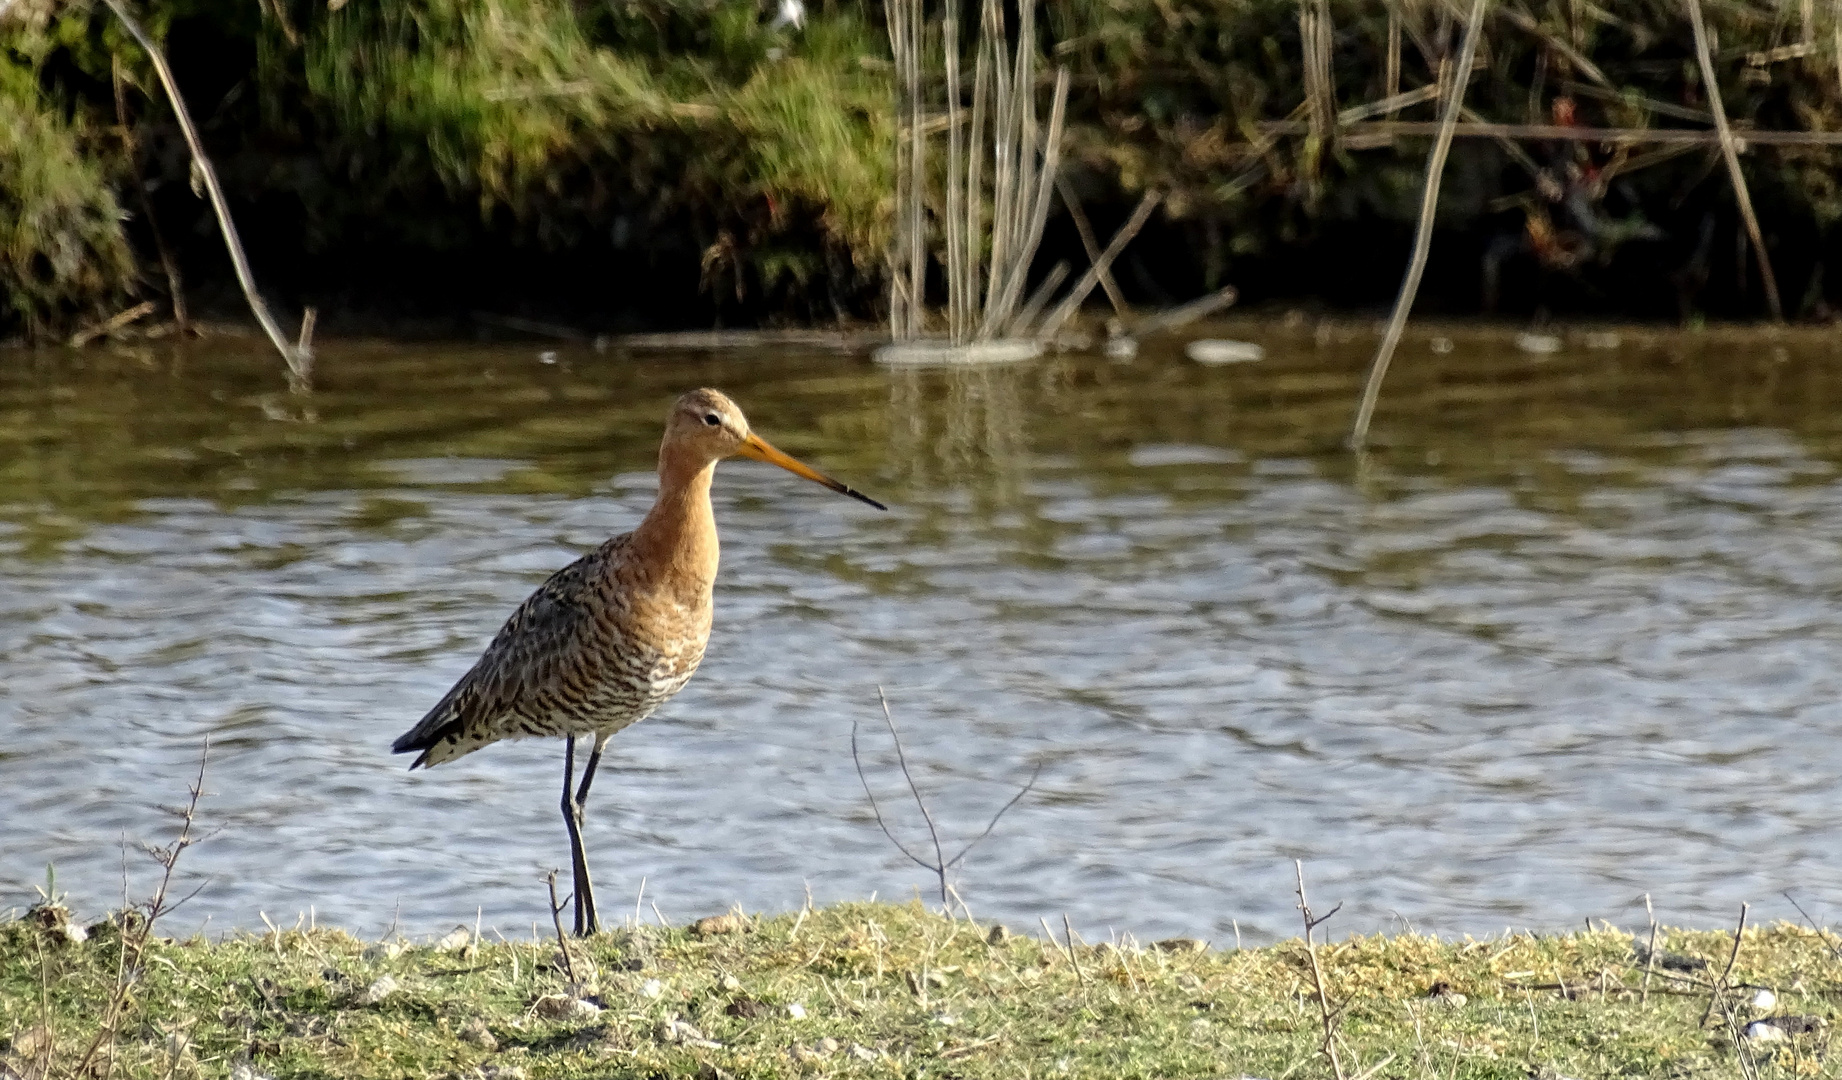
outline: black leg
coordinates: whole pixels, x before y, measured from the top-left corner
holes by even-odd
[[[574,772],[575,736],[569,736],[566,741],[565,770],[561,803],[561,809],[569,836],[571,852],[574,913],[574,931],[578,936],[585,935],[585,895],[592,896],[592,886],[589,881],[581,829],[582,817],[581,808],[574,794]],[[586,903],[592,906],[592,898]]]
[[[580,850],[578,898],[578,924],[576,932],[581,937],[601,931],[588,867],[585,845],[578,844]],[[578,837],[582,826],[586,799],[601,758],[606,741],[606,736],[598,736],[584,769],[580,783],[574,795],[574,807]]]

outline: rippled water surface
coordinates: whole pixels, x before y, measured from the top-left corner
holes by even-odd
[[[207,736],[213,748],[202,819],[214,833],[181,867],[206,885],[179,920],[242,927],[307,911],[366,933],[486,921],[509,932],[546,916],[540,874],[568,860],[557,812],[561,744],[516,742],[413,776],[387,748],[468,666],[514,604],[550,571],[644,513],[662,415],[675,392],[704,383],[729,389],[776,444],[892,503],[885,515],[760,464],[724,464],[715,487],[725,558],[709,659],[680,698],[615,741],[589,811],[603,904],[628,910],[640,885],[667,919],[870,895],[907,897],[930,882],[878,832],[851,761],[851,725],[863,723],[864,764],[894,829],[921,844],[876,701],[885,687],[915,774],[950,838],[971,837],[1040,763],[1039,785],[964,863],[959,887],[975,913],[1024,925],[1067,911],[1087,931],[1262,938],[1292,932],[1291,859],[1306,859],[1316,902],[1346,901],[1342,927],[1478,931],[1631,919],[1645,890],[1671,921],[1725,923],[1741,899],[1787,917],[1786,888],[1820,916],[1842,905],[1842,352],[1826,338],[1739,333],[1626,338],[1621,347],[1526,356],[1500,331],[1459,332],[1444,355],[1421,332],[1397,359],[1366,463],[1339,449],[1372,334],[1240,324],[1269,350],[1264,363],[1211,369],[1150,349],[1129,365],[1076,356],[981,371],[884,372],[861,357],[781,352],[631,356],[519,346],[325,345],[315,394],[291,397],[255,347],[0,354],[0,907],[28,902],[48,863],[86,913],[121,901],[124,837],[132,890],[144,892],[152,866],[131,845],[164,838]]]

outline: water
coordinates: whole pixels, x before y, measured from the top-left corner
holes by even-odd
[[[255,345],[4,355],[0,373],[0,907],[29,903],[47,865],[89,915],[148,888],[155,868],[134,844],[166,839],[207,735],[212,749],[201,820],[211,839],[185,854],[178,931],[291,922],[302,912],[363,932],[431,932],[480,917],[510,935],[546,918],[540,874],[568,862],[558,810],[559,743],[509,743],[416,775],[387,748],[468,666],[508,612],[546,573],[644,512],[661,418],[676,391],[705,383],[730,389],[768,439],[893,505],[885,515],[762,465],[724,464],[715,490],[725,547],[716,629],[705,666],[675,703],[615,741],[589,810],[603,908],[669,917],[928,890],[932,882],[878,832],[851,761],[851,725],[892,829],[931,856],[881,723],[876,687],[885,688],[914,772],[950,841],[972,837],[1039,764],[1038,786],[963,863],[958,886],[975,913],[1027,928],[1066,911],[1084,931],[1258,939],[1293,933],[1292,859],[1305,859],[1318,907],[1347,902],[1331,929],[1466,932],[1639,920],[1645,890],[1668,921],[1725,925],[1743,899],[1787,918],[1786,888],[1820,919],[1842,904],[1842,493],[1838,347],[1824,336],[1628,335],[1620,348],[1522,355],[1507,332],[1459,331],[1443,356],[1419,330],[1398,357],[1365,464],[1339,449],[1373,335],[1243,324],[1227,328],[1268,347],[1264,363],[1208,369],[1150,347],[1129,365],[1080,356],[974,372],[881,372],[861,358],[792,353],[628,357],[534,347],[326,345],[314,396],[292,398]]]

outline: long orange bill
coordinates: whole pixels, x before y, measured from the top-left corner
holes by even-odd
[[[796,475],[820,484],[836,492],[853,498],[881,510],[888,509],[885,505],[840,482],[821,473],[775,448],[751,433],[744,441],[737,453],[751,459],[776,465]]]

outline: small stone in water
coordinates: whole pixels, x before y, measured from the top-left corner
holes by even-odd
[[[1560,351],[1563,345],[1561,338],[1553,335],[1530,333],[1523,333],[1516,336],[1515,345],[1521,351],[1534,354],[1552,354]]]
[[[1442,336],[1437,336],[1431,339],[1430,346],[1434,354],[1443,355],[1451,353],[1455,347],[1452,339]]]
[[[1190,342],[1185,349],[1186,355],[1193,361],[1207,365],[1220,365],[1260,361],[1264,356],[1264,348],[1257,344],[1230,340],[1202,339]]]

